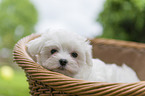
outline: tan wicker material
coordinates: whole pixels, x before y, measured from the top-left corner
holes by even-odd
[[[131,67],[132,68],[136,71],[138,75],[141,80],[145,80],[145,45],[144,43],[140,43],[125,41],[116,40],[110,39],[106,39],[99,38],[91,40],[92,41],[93,49],[93,54],[94,58],[99,58],[107,63],[115,63],[119,65],[122,65],[124,63]]]
[[[30,56],[28,54],[26,50],[26,43],[33,39],[38,37],[38,35],[33,34],[29,36],[22,39],[15,45],[14,50],[14,61],[16,61],[19,66],[24,70],[27,75],[28,81],[29,82],[30,94],[33,96],[145,96],[145,81],[143,81],[135,83],[111,83],[95,82],[91,82],[83,80],[79,80],[65,76],[65,75],[47,70],[32,60]]]

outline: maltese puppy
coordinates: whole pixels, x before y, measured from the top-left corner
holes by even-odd
[[[41,36],[27,43],[27,50],[30,55],[33,59],[35,61],[39,64],[43,66],[43,67],[52,71],[58,72],[71,77],[73,78],[85,80],[102,82],[119,83],[138,82],[139,80],[135,72],[125,64],[124,65],[120,67],[115,64],[106,64],[102,61],[98,59],[92,59],[92,46],[88,43],[91,43],[85,38],[80,36],[75,33],[71,32],[71,33],[66,31],[62,29],[50,29],[48,32],[41,34]]]

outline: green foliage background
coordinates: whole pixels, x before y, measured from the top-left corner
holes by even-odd
[[[100,14],[98,19],[97,19],[103,26],[104,32],[102,36],[102,37],[109,38],[125,40],[140,42],[145,42],[145,0],[106,0],[104,7],[104,9]]]
[[[12,54],[12,50],[16,42],[23,37],[28,35],[34,32],[34,27],[37,22],[37,20],[38,16],[37,11],[30,1],[31,0],[0,0],[0,71],[1,71],[2,66],[9,66],[13,68],[14,74],[13,78],[10,80],[5,80],[3,76],[2,78],[2,72],[0,72],[0,90],[0,96],[27,96],[31,95],[29,93],[28,84],[26,81],[25,74],[21,71],[23,70],[18,70],[19,68],[13,63],[12,58],[13,60]],[[9,57],[4,57],[7,53]],[[5,49],[4,51],[2,50]]]
[[[1,47],[12,49],[15,43],[21,38],[34,32],[34,26],[37,21],[37,12],[33,5],[31,4],[29,0],[1,0],[0,7],[0,48],[3,48]]]

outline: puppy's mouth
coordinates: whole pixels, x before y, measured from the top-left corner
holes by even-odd
[[[49,70],[60,73],[64,74],[64,75],[72,77],[74,74],[73,72],[67,69],[68,68],[64,66],[60,66],[58,67],[53,69],[49,69]]]
[[[65,70],[65,67],[63,66],[58,67],[59,70]]]
[[[60,66],[58,67],[53,69],[49,69],[49,70],[58,72],[61,71],[66,71],[68,70],[64,67],[66,66]]]

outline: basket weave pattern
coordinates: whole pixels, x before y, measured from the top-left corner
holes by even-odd
[[[50,71],[44,68],[35,62],[33,60],[29,55],[26,50],[26,46],[25,45],[30,41],[40,36],[38,35],[33,34],[31,35],[26,37],[22,39],[15,45],[14,50],[14,60],[25,72],[28,79],[29,84],[30,94],[33,96],[145,96],[145,81],[143,81],[135,83],[111,83],[95,82],[91,82],[83,80],[74,79],[59,73]]]

